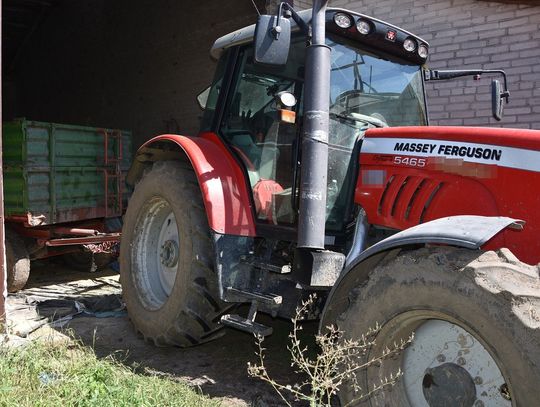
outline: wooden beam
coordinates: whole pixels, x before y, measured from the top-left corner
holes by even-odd
[[[3,175],[2,154],[0,154],[0,333],[5,333],[6,323],[5,301],[7,293],[6,288],[6,275],[5,271],[6,269],[5,246],[4,211],[3,182]],[[1,71],[2,63],[2,54],[0,48],[0,89],[2,86],[2,75]],[[2,121],[2,98],[0,94],[0,124]],[[2,22],[2,1],[0,0],[0,26]],[[0,153],[2,148],[2,129],[0,126]],[[3,38],[0,32],[0,44]]]

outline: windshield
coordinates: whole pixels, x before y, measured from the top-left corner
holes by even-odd
[[[416,65],[406,65],[381,58],[367,51],[359,49],[349,45],[337,42],[330,37],[327,44],[332,47],[331,60],[331,83],[330,110],[331,116],[366,122],[378,127],[395,126],[426,125],[426,115],[424,101],[423,84],[420,67]]]

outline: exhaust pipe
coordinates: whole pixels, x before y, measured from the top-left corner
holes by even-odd
[[[331,48],[325,44],[326,9],[328,0],[314,0],[312,19],[312,43],[306,49],[304,117],[304,131],[302,144],[298,238],[294,261],[294,269],[300,281],[311,286],[329,287],[334,284],[343,268],[346,257],[341,253],[324,250],[326,214],[326,201],[328,166],[328,148]]]
[[[312,41],[306,51],[304,115],[304,131],[302,141],[302,155],[299,212],[298,238],[297,249],[323,250],[325,237],[326,202],[328,155],[329,101],[330,95],[330,56],[331,48],[325,44],[325,32],[327,0],[315,0],[313,5],[312,24]]]

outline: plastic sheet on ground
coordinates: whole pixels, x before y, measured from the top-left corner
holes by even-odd
[[[121,297],[121,289],[117,275],[97,277],[86,274],[75,273],[72,280],[66,278],[65,281],[54,281],[50,283],[46,281],[30,284],[29,287],[14,294],[9,295],[6,302],[8,332],[19,337],[26,337],[32,332],[44,325],[49,324],[53,327],[58,328],[63,327],[74,318],[81,316],[101,318],[116,317],[127,315]]]

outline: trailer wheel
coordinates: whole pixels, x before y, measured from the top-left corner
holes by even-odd
[[[109,253],[96,253],[86,250],[81,250],[76,252],[64,254],[62,258],[67,266],[79,271],[93,273],[106,268],[114,259],[114,255]]]
[[[350,383],[339,393],[343,405],[396,406],[420,407],[431,406],[537,406],[537,389],[540,382],[540,289],[539,268],[520,263],[506,248],[496,252],[481,252],[462,249],[436,247],[405,252],[380,263],[372,272],[368,280],[353,291],[349,308],[336,322],[349,338],[358,337],[377,323],[382,327],[364,361],[372,359],[395,342],[407,338],[414,332],[414,340],[407,348],[396,356],[362,372],[357,376],[361,389],[369,389],[400,369],[404,376],[393,386],[385,389],[366,400],[356,401],[358,394]]]
[[[7,273],[7,290],[12,293],[21,290],[26,284],[28,280],[30,272],[30,263],[29,254],[23,240],[12,230],[6,227],[5,236],[6,259]]]
[[[218,299],[217,278],[213,270],[213,245],[199,186],[194,173],[189,165],[180,161],[157,162],[135,187],[124,220],[120,253],[120,270],[123,293],[129,316],[137,330],[147,339],[159,346],[172,345],[183,347],[195,345],[215,338],[220,327],[219,318],[225,304]]]

